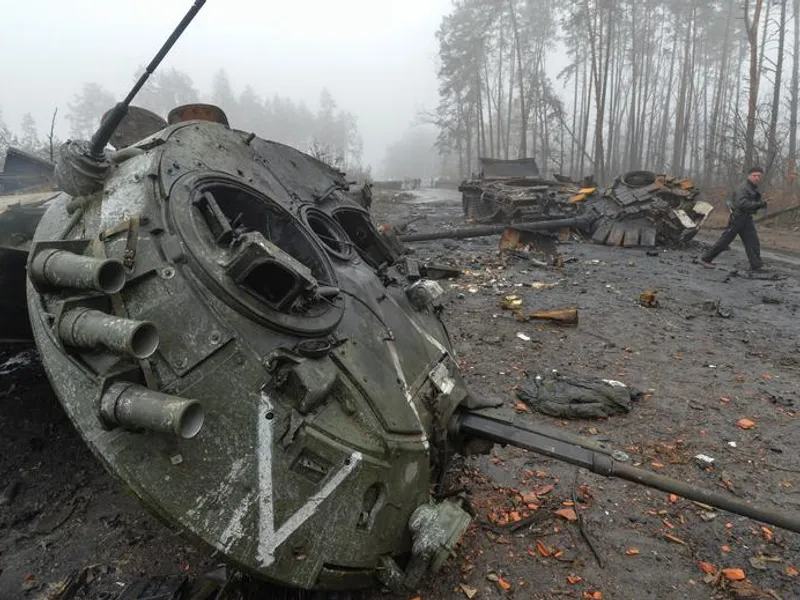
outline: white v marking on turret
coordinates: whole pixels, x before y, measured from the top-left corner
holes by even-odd
[[[322,503],[346,478],[362,461],[362,453],[353,452],[342,468],[335,472],[316,493],[309,497],[307,501],[279,527],[275,528],[272,463],[273,439],[273,419],[266,418],[273,408],[268,396],[262,392],[258,413],[258,445],[257,450],[259,497],[259,537],[257,557],[265,568],[275,563],[275,550],[304,523],[315,514]]]

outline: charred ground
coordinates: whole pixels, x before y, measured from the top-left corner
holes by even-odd
[[[646,392],[629,414],[599,421],[562,421],[517,408],[517,416],[605,439],[648,469],[790,512],[799,508],[800,462],[794,448],[800,432],[794,390],[799,367],[797,313],[800,297],[796,268],[789,262],[777,266],[785,278],[750,279],[737,250],[723,254],[716,269],[704,269],[691,261],[697,250],[645,252],[571,242],[558,247],[566,261],[562,268],[538,268],[524,256],[498,256],[496,237],[468,241],[419,243],[414,246],[419,259],[452,264],[465,271],[461,277],[445,282],[445,319],[467,379],[475,393],[500,397],[512,412],[518,403],[513,390],[536,374],[556,369],[565,373],[622,381]],[[599,477],[555,461],[507,448],[496,448],[490,456],[455,461],[446,482],[446,491],[466,490],[475,518],[457,553],[439,574],[429,575],[418,592],[400,596],[376,591],[366,595],[371,600],[475,598],[599,598],[610,599],[748,597],[796,598],[800,552],[800,536],[627,483]],[[73,572],[83,572],[88,581],[74,598],[113,598],[131,581],[154,574],[200,574],[214,567],[216,562],[156,521],[110,477],[81,442],[50,390],[34,351],[10,345],[0,353],[0,489],[0,598],[45,597]],[[456,192],[423,190],[402,202],[380,201],[374,204],[375,222],[399,224],[424,215],[413,227],[425,231],[462,223],[460,199]],[[498,304],[508,294],[520,295],[528,309],[579,308],[578,327],[518,322]],[[638,296],[645,290],[655,291],[658,307],[642,308]],[[722,568],[742,569],[746,580],[736,583],[719,574]],[[702,468],[693,457],[701,453],[715,458],[714,468]],[[736,425],[744,417],[756,425],[749,430]]]

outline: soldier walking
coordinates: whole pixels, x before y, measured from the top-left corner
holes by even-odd
[[[760,243],[753,219],[753,215],[759,210],[767,206],[758,187],[763,171],[762,167],[754,167],[749,170],[747,177],[730,196],[726,203],[730,211],[729,221],[727,227],[718,240],[701,258],[701,265],[710,266],[715,257],[728,247],[737,235],[741,238],[752,270],[759,270],[764,267],[760,252]]]

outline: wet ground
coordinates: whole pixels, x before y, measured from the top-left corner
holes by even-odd
[[[797,414],[799,272],[794,255],[772,254],[776,271],[762,279],[749,278],[739,246],[720,256],[717,267],[709,270],[692,262],[698,248],[681,251],[622,250],[573,241],[559,245],[562,267],[540,268],[526,255],[500,257],[495,237],[456,242],[442,241],[413,244],[419,259],[454,264],[465,274],[445,282],[445,319],[467,379],[475,393],[500,398],[511,412],[518,403],[513,389],[537,374],[552,371],[622,381],[647,393],[628,414],[595,421],[564,421],[518,409],[517,417],[602,439],[630,454],[634,465],[794,514],[800,505],[800,425]],[[545,598],[609,599],[762,597],[787,599],[800,597],[800,535],[625,482],[606,478],[512,448],[496,448],[491,455],[455,463],[448,479],[449,490],[465,489],[476,517],[453,558],[412,593],[397,595],[376,591],[367,600]],[[130,581],[151,574],[200,574],[215,564],[142,510],[104,470],[81,443],[51,394],[34,352],[9,345],[0,354],[0,599],[43,598],[73,572],[90,579],[76,598],[114,598]],[[374,204],[375,222],[398,225],[420,216],[411,227],[419,232],[463,225],[457,192],[423,189],[403,201]],[[510,294],[520,296],[529,311],[577,307],[579,324],[569,328],[542,321],[519,322],[499,305]],[[640,293],[653,290],[659,306],[641,307]],[[694,457],[700,453],[714,458],[713,467],[703,466]]]

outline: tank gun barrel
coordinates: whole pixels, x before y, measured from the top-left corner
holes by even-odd
[[[613,454],[593,449],[587,444],[579,444],[550,430],[540,431],[533,427],[516,425],[502,419],[469,411],[457,415],[456,434],[484,439],[497,443],[511,445],[584,468],[607,477],[615,477],[673,494],[795,532],[800,534],[800,517],[779,511],[752,505],[732,497],[700,488],[684,482],[623,463],[615,459]]]
[[[584,215],[579,217],[566,218],[502,225],[493,225],[458,228],[450,230],[433,232],[422,232],[397,236],[403,242],[409,242],[428,241],[442,239],[463,239],[477,237],[482,237],[499,234],[508,228],[526,232],[553,231],[565,228],[583,228],[591,224],[592,218]]]
[[[144,72],[131,89],[125,99],[116,105],[109,117],[100,127],[92,138],[90,148],[91,154],[100,155],[127,113],[129,105],[169,51],[205,3],[207,0],[195,0],[193,5],[186,14],[167,40],[147,66]]]

